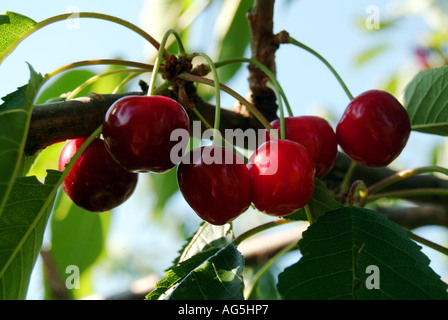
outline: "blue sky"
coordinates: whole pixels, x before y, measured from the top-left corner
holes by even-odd
[[[380,33],[364,29],[357,24],[357,19],[367,19],[366,7],[373,4],[379,8],[380,18],[388,17],[390,1],[377,0],[373,1],[358,0],[346,1],[322,0],[300,0],[291,1],[279,0],[276,5],[274,31],[287,30],[293,37],[311,47],[325,57],[339,73],[355,96],[366,90],[378,87],[386,77],[405,61],[412,59],[412,54],[416,41],[415,37],[423,25],[421,20],[410,18],[397,25],[391,33]],[[70,62],[88,59],[121,57],[128,60],[143,61],[145,57],[143,40],[137,35],[122,27],[106,21],[95,21],[91,19],[82,19],[75,28],[62,21],[39,31],[28,38],[0,65],[0,97],[27,83],[29,74],[26,62],[30,63],[37,71],[44,74]],[[277,53],[277,66],[278,78],[286,93],[296,115],[316,113],[322,110],[330,111],[336,121],[349,101],[345,93],[328,69],[317,59],[307,52],[291,45],[283,45]],[[37,21],[75,9],[110,14],[142,26],[141,9],[145,1],[141,0],[123,1],[83,1],[79,0],[63,1],[33,1],[1,0],[0,5],[0,14],[10,10],[23,14]],[[440,139],[429,139],[425,135],[413,133],[407,148],[397,162],[398,166],[415,166],[428,164],[430,151]],[[360,67],[354,65],[353,60],[358,52],[375,44],[384,37],[393,44],[393,48],[368,65]],[[247,89],[247,74],[244,69],[229,85],[244,96]],[[205,37],[211,35],[206,28],[207,19],[200,17],[196,29],[200,38],[197,43],[208,43]],[[223,94],[223,105],[232,105],[233,101]],[[431,233],[435,241],[442,240],[431,228]],[[436,271],[448,273],[446,264]],[[428,250],[427,254],[437,261],[438,257]]]

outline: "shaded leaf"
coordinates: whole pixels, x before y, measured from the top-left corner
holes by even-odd
[[[404,105],[409,115],[412,129],[416,131],[443,136],[448,136],[448,66],[426,70],[418,73],[408,85],[405,90],[405,101]]]
[[[55,194],[58,187],[58,181],[61,175],[60,171],[49,171],[44,184],[40,183],[34,176],[16,178],[15,182],[4,210],[3,214],[0,218],[0,299],[24,299],[26,295],[30,276],[41,247],[43,236],[51,210]]]
[[[161,280],[157,285],[157,289],[146,297],[149,300],[157,299],[180,300],[240,300],[244,298],[243,295],[244,283],[242,277],[243,264],[244,264],[242,256],[233,244],[229,244],[220,249],[215,248],[204,251],[181,263],[167,272],[167,277]]]
[[[338,209],[344,206],[333,198],[329,192],[327,187],[324,182],[319,179],[315,179],[315,187],[314,192],[312,198],[308,204],[310,210],[317,219],[320,216],[329,211]],[[295,212],[285,217],[286,219],[295,220],[308,220],[304,207]]]
[[[0,216],[1,216],[10,191],[12,187],[15,177],[20,174],[23,167],[23,150],[25,145],[33,104],[34,98],[43,80],[42,76],[34,71],[30,65],[31,76],[28,86],[19,88],[14,94],[6,96],[5,101],[0,107],[0,166],[3,170],[0,170]]]
[[[408,238],[409,233],[382,215],[370,210],[354,207],[350,207],[329,212],[322,216],[303,233],[303,237],[299,242],[299,247],[303,256],[297,263],[287,268],[279,276],[278,289],[284,299],[448,299],[447,286],[429,266],[429,259],[420,251],[420,247]],[[372,285],[372,280],[367,272],[369,266],[374,266],[378,270],[375,288],[366,285]]]

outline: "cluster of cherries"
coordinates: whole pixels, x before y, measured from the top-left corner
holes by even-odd
[[[179,188],[186,201],[202,219],[212,224],[220,225],[230,222],[248,209],[251,204],[263,213],[275,216],[286,216],[307,205],[313,196],[315,179],[322,179],[333,168],[339,147],[353,160],[368,167],[384,167],[396,159],[406,145],[411,129],[408,114],[398,100],[388,93],[380,90],[370,90],[353,99],[344,112],[335,131],[325,119],[315,116],[286,117],[284,123],[284,139],[278,139],[266,131],[265,140],[254,152],[246,163],[230,149],[213,144],[189,151],[178,164],[177,175]],[[107,111],[103,124],[102,139],[96,138],[80,156],[64,181],[62,187],[75,204],[87,210],[96,212],[107,211],[121,204],[128,199],[135,189],[139,172],[165,172],[177,165],[171,161],[171,152],[174,145],[182,142],[170,140],[171,132],[176,129],[189,130],[189,119],[185,110],[178,102],[163,96],[129,96],[116,101]],[[63,170],[68,162],[85,140],[81,138],[68,141],[59,158],[59,170]],[[280,130],[281,122],[279,118],[271,123],[273,128]],[[212,159],[226,159],[218,163]]]

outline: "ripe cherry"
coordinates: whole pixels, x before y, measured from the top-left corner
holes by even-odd
[[[305,147],[312,154],[316,169],[316,177],[321,179],[330,171],[334,164],[338,153],[338,146],[335,132],[329,123],[324,118],[316,116],[299,116],[295,117],[285,117],[285,139],[297,142]],[[277,129],[280,134],[280,119],[277,119],[271,122],[273,129]]]
[[[80,156],[62,183],[62,188],[71,200],[80,207],[86,210],[94,212],[102,212],[110,210],[118,206],[127,200],[132,194],[135,189],[138,178],[138,174],[127,171],[116,163],[109,154],[102,139],[95,138],[84,151]],[[70,141],[64,146],[59,157],[58,164],[58,170],[63,171],[70,160],[81,146],[85,142],[86,138],[79,138]]]
[[[385,91],[377,90],[370,90],[360,95],[352,100],[344,112],[336,128],[336,133],[339,145],[346,154],[355,161],[369,167],[385,167],[398,157],[404,148],[410,135],[411,127],[409,118],[407,112],[398,100],[393,96]]]
[[[242,159],[229,149],[219,146],[205,146],[191,151],[184,156],[178,167],[177,173],[178,185],[183,196],[187,202],[200,218],[214,225],[222,225],[233,220],[248,209],[251,203],[252,197],[252,193],[251,182],[249,172]]]
[[[286,139],[282,140],[270,140],[262,144],[252,155],[249,159],[247,165],[252,180],[253,188],[252,202],[257,209],[267,214],[275,216],[286,216],[303,207],[309,202],[314,192],[315,178],[315,167],[314,162],[310,153],[305,147],[295,142]]]
[[[184,108],[176,101],[166,96],[127,96],[116,101],[108,110],[105,116],[102,133],[107,147],[113,158],[127,170],[137,172],[145,172],[149,171],[161,173],[169,170],[177,164],[172,161],[171,153],[172,148],[179,143],[186,145],[180,149],[185,150],[189,139],[183,139],[179,142],[175,139],[171,140],[171,135],[174,130],[179,129],[189,132],[189,118]]]

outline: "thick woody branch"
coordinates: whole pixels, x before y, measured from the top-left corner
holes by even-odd
[[[274,74],[276,73],[275,53],[279,46],[273,31],[274,0],[256,0],[253,6],[247,15],[248,20],[251,33],[251,41],[250,46],[253,59],[263,64]],[[264,72],[255,66],[250,65],[249,70],[250,74],[248,79],[250,91],[248,95],[248,100],[258,108],[265,116],[267,120],[271,121],[277,118],[276,112],[277,112],[276,98],[274,92],[265,86],[266,81],[268,78]],[[233,108],[236,109],[241,113],[249,114],[242,105],[237,105]]]

